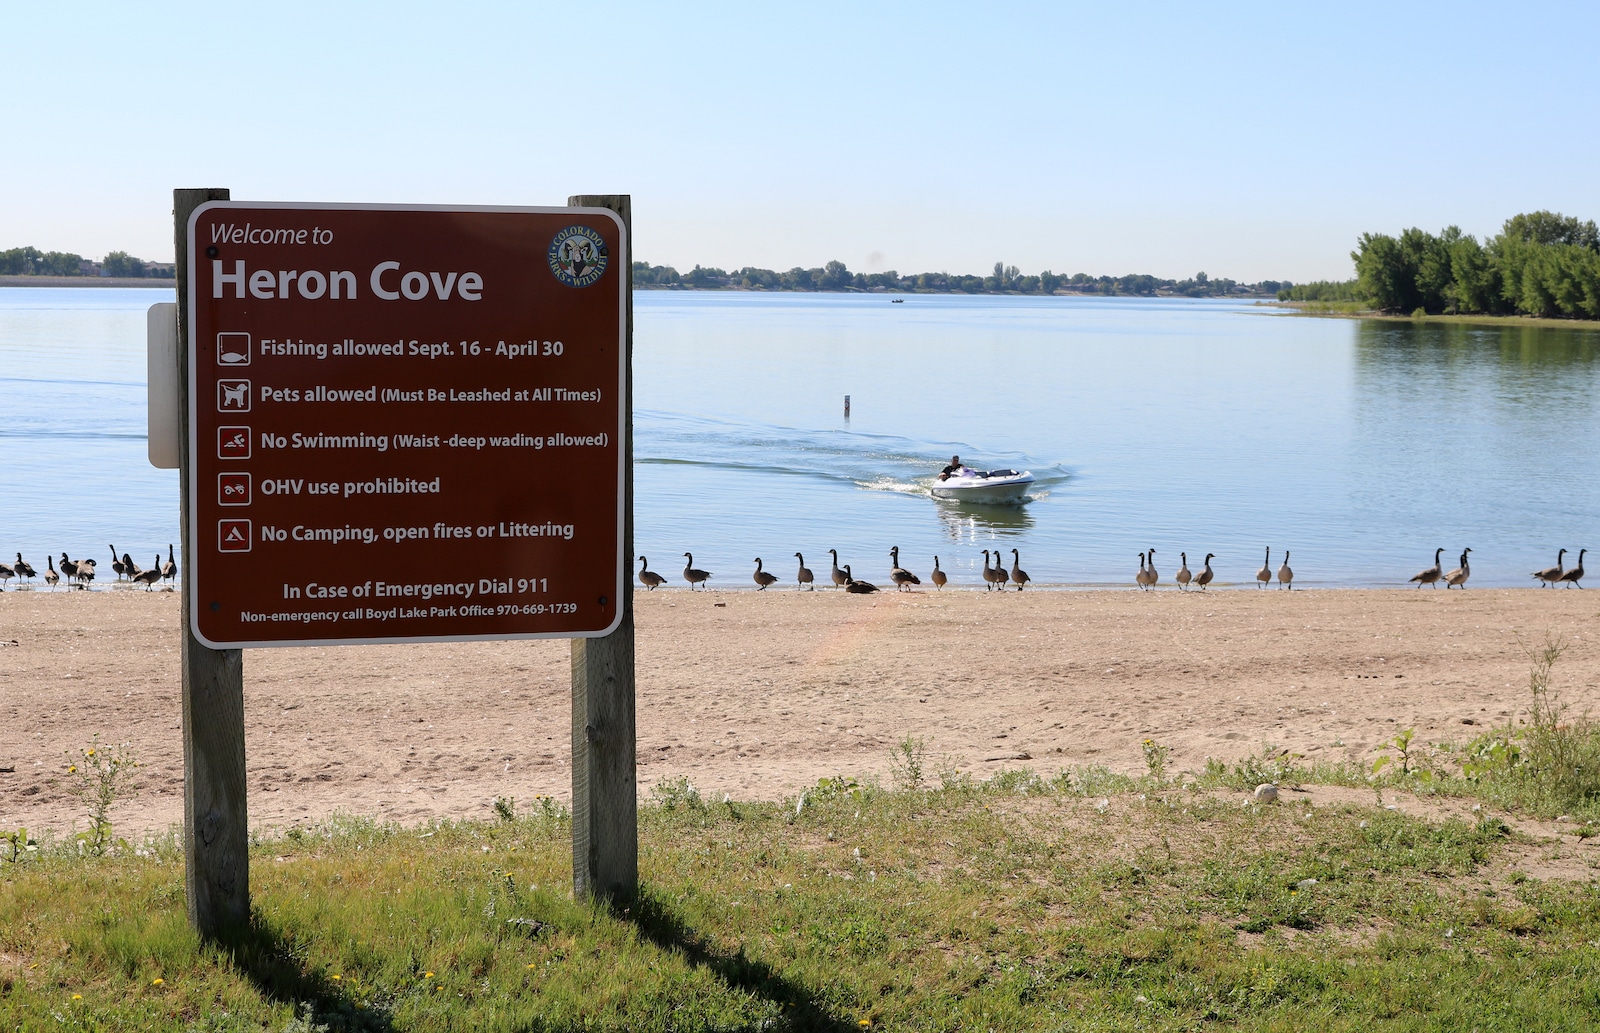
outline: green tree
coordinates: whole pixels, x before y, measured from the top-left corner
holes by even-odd
[[[1363,233],[1358,242],[1358,248],[1351,256],[1355,263],[1359,292],[1371,299],[1373,306],[1382,311],[1408,312],[1417,307],[1416,270],[1398,239],[1385,234]]]
[[[825,290],[840,290],[852,285],[853,278],[845,264],[837,260],[831,260],[823,267],[822,274],[818,279],[818,286]]]
[[[105,275],[113,277],[130,277],[138,278],[146,276],[145,263],[141,260],[130,255],[124,251],[114,251],[107,254],[100,265]]]
[[[1519,214],[1506,221],[1503,227],[1503,236],[1527,243],[1542,245],[1568,244],[1600,251],[1600,229],[1593,220],[1585,221],[1544,210]]]

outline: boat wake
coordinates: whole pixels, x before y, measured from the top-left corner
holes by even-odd
[[[940,457],[956,454],[982,455],[986,464],[1034,470],[1035,482],[1026,499],[1038,501],[1069,480],[1069,472],[1060,465],[1016,452],[995,451],[967,442],[921,441],[904,437],[839,430],[811,430],[775,425],[751,424],[656,411],[640,411],[635,413],[635,462],[642,465],[672,466],[733,473],[807,478],[866,491],[931,498]]]

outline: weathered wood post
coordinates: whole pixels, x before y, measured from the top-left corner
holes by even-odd
[[[191,213],[204,202],[230,199],[228,189],[204,188],[174,190],[177,302],[179,337],[177,355],[179,392],[181,533],[183,565],[182,620],[182,722],[185,774],[183,847],[186,865],[185,887],[189,923],[203,936],[213,938],[246,922],[249,915],[248,824],[247,820],[242,661],[241,649],[211,650],[194,637],[191,609],[206,602],[194,598],[190,576],[195,555],[190,522],[189,414],[188,223]]]
[[[633,340],[631,195],[580,195],[569,197],[568,206],[607,208],[617,213],[625,225],[629,246],[626,254],[614,255],[626,280],[625,339],[626,429],[623,443],[623,559],[625,567],[620,624],[604,638],[579,638],[572,640],[572,753],[574,893],[623,902],[636,895],[638,878],[633,582],[630,567],[634,548],[632,402],[632,358]]]

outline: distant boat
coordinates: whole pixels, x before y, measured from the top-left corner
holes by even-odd
[[[891,303],[899,304],[900,303],[904,303],[904,299],[898,298],[894,298],[896,299],[891,299]]]

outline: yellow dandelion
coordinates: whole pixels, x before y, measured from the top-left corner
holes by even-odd
[[[164,986],[164,979],[160,977],[155,977],[152,981],[151,986]]]
[[[436,987],[436,991],[443,991],[444,989],[445,988],[441,985],[437,985]]]
[[[77,769],[76,765],[69,766],[69,773],[76,773]]]
[[[526,967],[529,969],[533,969],[537,967],[537,963],[529,963]]]
[[[342,976],[338,974],[331,975],[331,980],[337,981],[342,981]]]
[[[72,1000],[81,1000],[83,995],[76,993],[72,995]]]
[[[424,975],[424,979],[431,979],[436,974],[432,971],[427,971]]]
[[[870,1020],[866,1019],[859,1020],[859,1025],[863,1028],[869,1028],[871,1024]]]
[[[95,755],[95,750],[91,748],[86,750],[86,756],[91,757]]]

